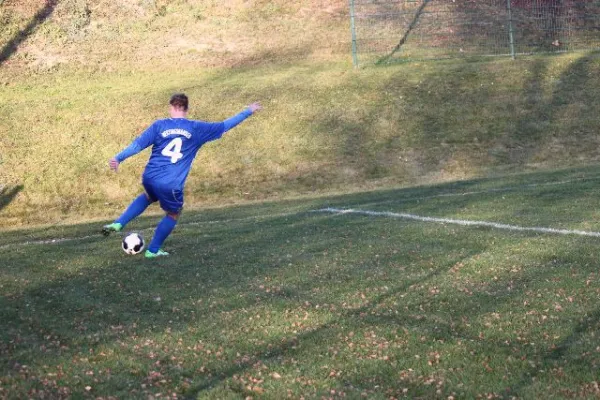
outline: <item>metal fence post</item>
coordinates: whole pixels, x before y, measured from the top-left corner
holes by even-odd
[[[510,53],[513,60],[516,58],[515,51],[514,35],[513,26],[512,11],[512,7],[511,0],[507,0],[508,21],[509,33],[509,39]]]
[[[353,63],[354,67],[358,67],[357,48],[357,44],[355,24],[355,12],[354,1],[356,0],[350,0],[350,21],[351,25],[352,45],[352,53]]]

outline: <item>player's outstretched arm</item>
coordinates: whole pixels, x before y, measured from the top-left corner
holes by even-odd
[[[137,154],[146,148],[152,145],[154,137],[157,133],[157,123],[155,122],[149,127],[126,148],[110,160],[109,159],[109,164],[110,168],[116,172],[118,170],[119,164],[123,162],[124,160]]]
[[[262,107],[258,102],[250,104],[246,109],[234,116],[223,121],[224,127],[224,133],[230,130],[249,117],[257,111],[261,110]]]
[[[143,150],[141,146],[135,141],[121,152],[111,159],[109,161],[109,165],[110,169],[116,172],[118,171],[119,164],[126,159],[132,156],[138,154],[142,150]]]

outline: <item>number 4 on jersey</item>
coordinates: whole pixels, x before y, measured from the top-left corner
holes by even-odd
[[[173,164],[183,157],[183,155],[181,152],[182,145],[183,143],[182,138],[178,137],[172,140],[162,151],[161,154],[167,157],[170,157]]]

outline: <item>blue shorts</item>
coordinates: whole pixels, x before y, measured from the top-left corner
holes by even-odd
[[[152,202],[158,201],[163,210],[169,213],[180,213],[183,207],[184,199],[183,190],[163,187],[153,185],[147,182],[142,182],[146,193]]]

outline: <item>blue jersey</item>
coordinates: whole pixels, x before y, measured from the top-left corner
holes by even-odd
[[[170,118],[156,121],[141,134],[134,142],[142,149],[152,146],[152,152],[143,175],[143,181],[160,187],[176,189],[183,189],[186,180],[196,155],[201,146],[207,142],[220,138],[226,130],[224,122],[212,123],[191,120],[184,118]]]

